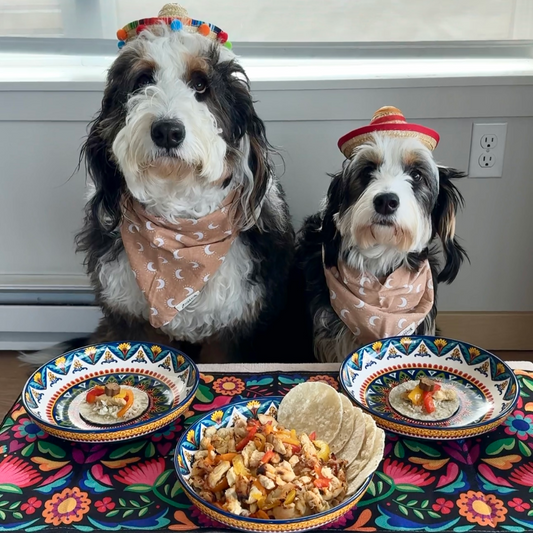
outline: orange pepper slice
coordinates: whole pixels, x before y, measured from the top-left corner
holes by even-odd
[[[129,390],[128,393],[125,397],[126,403],[122,408],[117,414],[117,418],[123,417],[133,404],[133,394]]]
[[[269,462],[272,457],[273,457],[275,452],[273,451],[269,451],[264,454],[260,461],[261,464],[265,464]]]
[[[230,452],[225,454],[217,455],[214,460],[215,464],[217,464],[223,461],[225,461],[232,462],[233,458],[237,456],[239,454],[232,452]]]
[[[102,396],[105,392],[105,387],[103,386],[96,386],[93,388],[87,393],[86,400],[89,404],[95,403],[97,397]]]

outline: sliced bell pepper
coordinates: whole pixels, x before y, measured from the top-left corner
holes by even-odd
[[[95,402],[97,398],[105,393],[105,387],[103,386],[94,386],[87,394],[86,399],[87,403],[91,404]]]
[[[242,455],[238,454],[236,454],[232,461],[232,466],[233,464],[234,471],[237,476],[248,476],[250,475],[250,471],[245,467]]]
[[[265,464],[269,462],[272,457],[273,457],[275,452],[271,450],[272,451],[267,451],[261,459],[260,462],[261,464]]]
[[[434,412],[436,408],[435,409],[435,405],[432,392],[427,391],[429,392],[425,392],[423,400],[424,408],[426,412],[430,414]]]
[[[314,430],[313,432],[309,434],[309,438],[312,442],[313,441],[316,439],[316,433]]]
[[[254,437],[258,430],[258,426],[253,426],[248,428],[248,433],[240,442],[236,444],[236,451],[241,451]]]
[[[314,440],[313,443],[314,445],[317,449],[317,457],[325,462],[329,459],[330,453],[330,448],[328,444],[326,442],[318,440]]]
[[[284,502],[284,505],[289,505],[294,501],[296,494],[296,490],[294,489],[292,489],[287,495]]]
[[[215,457],[214,462],[216,464],[221,463],[219,462],[225,461],[232,462],[233,458],[239,454],[233,452],[229,452],[229,453],[218,455]],[[209,458],[209,453],[208,456]]]
[[[225,475],[224,478],[214,487],[211,490],[216,493],[217,492],[221,492],[229,488],[229,484]]]
[[[314,485],[318,488],[326,488],[328,487],[330,483],[330,479],[323,477],[316,479],[313,481]]]
[[[258,451],[263,451],[265,447],[266,441],[266,437],[261,433],[257,433],[254,437],[253,441]]]
[[[117,418],[123,417],[133,404],[133,395],[131,392],[127,392],[129,393],[125,396],[126,403],[122,408],[117,414]]]
[[[441,389],[442,388],[440,384],[439,383],[435,383],[434,385],[433,392],[435,392]]]
[[[208,444],[207,449],[207,456],[205,459],[205,463],[209,465],[213,465],[216,461],[215,450],[213,445],[212,444]]]
[[[272,422],[269,421],[266,425],[263,426],[263,433],[267,436],[272,433],[273,427]]]
[[[264,511],[260,509],[255,513],[254,513],[256,518],[261,519],[266,519],[264,520],[270,519],[269,515]]]
[[[299,446],[291,444],[292,450],[292,452],[296,454],[301,452],[301,446]]]
[[[267,496],[267,492],[266,490],[256,478],[253,483],[253,484],[263,495],[265,497]]]
[[[294,439],[290,436],[284,434],[280,434],[276,436],[281,442],[292,445],[298,446],[300,445],[300,441],[298,439]]]
[[[409,400],[416,406],[418,406],[422,404],[423,398],[423,392],[421,388],[417,385],[408,395]]]

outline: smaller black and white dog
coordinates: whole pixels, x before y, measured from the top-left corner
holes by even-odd
[[[450,180],[465,177],[462,172],[436,165],[431,153],[438,141],[438,134],[427,128],[407,123],[398,108],[386,107],[377,112],[370,125],[350,133],[339,141],[339,146],[347,158],[341,171],[333,176],[322,210],[306,220],[299,234],[297,245],[297,261],[304,272],[308,308],[312,324],[315,356],[322,362],[339,362],[361,345],[390,336],[416,334],[435,334],[437,282],[451,283],[456,277],[466,254],[455,238],[456,214],[464,199]],[[437,248],[433,244],[437,237],[441,240],[445,263],[442,270],[439,265]]]

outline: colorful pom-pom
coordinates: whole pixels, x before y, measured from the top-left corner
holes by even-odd
[[[127,38],[127,32],[122,28],[117,31],[116,35],[119,41],[125,41]]]
[[[146,25],[142,24],[139,24],[136,29],[136,33],[139,34],[144,30],[146,29]]]
[[[222,31],[218,34],[218,40],[219,40],[221,44],[225,44],[228,40],[228,35],[226,32]]]
[[[231,50],[232,48],[232,43],[230,41],[226,41],[224,44],[225,47]]]
[[[208,24],[202,23],[198,28],[198,33],[204,36],[208,36],[210,33],[210,28]]]
[[[182,22],[179,20],[176,19],[172,21],[170,25],[172,31],[178,31],[182,30],[183,26]]]
[[[125,45],[126,44],[125,41],[121,40],[119,41],[118,41],[117,45],[119,49],[122,49]]]

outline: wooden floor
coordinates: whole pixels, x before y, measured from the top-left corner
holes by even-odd
[[[20,363],[17,358],[15,352],[0,352],[0,420],[3,418],[20,394],[23,386],[27,379],[33,371],[32,367]],[[505,360],[512,361],[529,361],[533,362],[533,352],[522,352],[516,351],[514,352],[494,352],[499,356]]]

